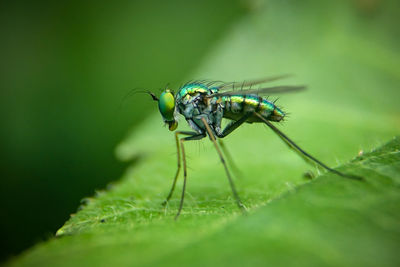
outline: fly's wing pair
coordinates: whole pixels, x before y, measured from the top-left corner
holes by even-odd
[[[287,93],[300,91],[305,89],[305,86],[284,86],[262,87],[258,89],[253,89],[250,87],[257,85],[281,79],[286,77],[289,75],[280,75],[282,76],[277,76],[263,79],[240,83],[226,83],[218,86],[219,92],[210,95],[207,97],[216,97],[236,95],[245,95],[254,94],[258,95],[278,93]],[[363,180],[363,178],[355,175],[347,174],[338,171],[329,167],[311,155],[301,148],[294,142],[285,134],[276,127],[270,122],[259,114],[255,112],[254,115],[258,117],[270,128],[292,149],[299,155],[308,163],[314,162],[316,164],[331,172],[343,177],[356,180]]]
[[[276,76],[257,80],[250,81],[238,82],[225,83],[217,87],[219,92],[210,95],[207,97],[215,97],[237,95],[247,95],[252,94],[261,95],[281,93],[287,93],[300,91],[305,89],[305,86],[281,86],[263,87],[255,89],[252,89],[254,86],[274,81],[288,77],[289,75],[282,75]]]

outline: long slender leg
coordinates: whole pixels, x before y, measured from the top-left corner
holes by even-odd
[[[248,113],[243,116],[243,117],[236,121],[232,122],[226,126],[222,132],[223,133],[217,133],[217,135],[219,138],[223,138],[227,136],[228,135],[245,122],[246,122],[247,119],[253,115],[253,113]]]
[[[186,188],[187,172],[187,167],[185,154],[184,145],[183,143],[186,141],[193,140],[197,140],[201,139],[205,137],[205,134],[199,134],[195,133],[195,135],[194,135],[180,139],[180,143],[182,152],[182,156],[184,171],[184,178],[181,197],[179,208],[177,213],[175,217],[175,221],[179,216],[183,207],[185,192]]]
[[[185,153],[183,142],[185,142],[184,141],[183,137],[180,141],[181,146],[182,150],[182,154],[184,170],[184,177],[182,191],[180,203],[178,211],[175,217],[175,221],[179,216],[183,207],[185,193],[186,187],[187,173],[187,169]]]
[[[180,215],[181,210],[183,206],[185,189],[186,189],[186,159],[185,159],[183,143],[184,141],[193,140],[197,140],[203,138],[206,134],[199,134],[195,132],[179,131],[175,133],[175,135],[177,150],[177,158],[178,164],[177,171],[175,175],[171,189],[166,199],[162,204],[166,205],[171,197],[174,191],[177,179],[179,175],[181,166],[180,155],[180,147],[182,147],[182,156],[184,164],[184,183],[183,188],[180,205],[178,212],[175,219]],[[214,144],[220,157],[226,171],[230,185],[231,185],[232,191],[237,202],[239,207],[242,209],[244,208],[237,193],[235,186],[232,180],[224,159],[220,150],[218,146],[215,141],[215,139],[211,132],[207,123],[205,123],[208,132],[214,139]],[[226,126],[222,132],[222,133],[218,136],[222,138],[228,135],[246,121],[253,113],[248,113],[238,120]],[[179,139],[178,135],[189,135],[189,137]],[[222,144],[223,149],[226,155],[230,155],[229,154]],[[227,157],[230,158],[230,156]]]
[[[221,161],[223,165],[230,184],[232,192],[234,196],[238,206],[242,211],[245,211],[245,208],[241,201],[234,184],[229,171],[226,164],[225,160],[213,134],[207,122],[203,117],[201,120],[205,126],[209,136],[213,143],[219,155]]]
[[[356,180],[364,180],[363,178],[355,175],[351,175],[342,173],[329,167],[317,159],[312,156],[302,149],[295,143],[282,132],[271,123],[259,114],[257,113],[253,113],[258,117],[269,127],[291,148],[293,149],[303,157],[305,157],[313,161],[322,167],[340,176]]]
[[[236,121],[234,121],[230,123],[225,127],[221,133],[216,133],[219,138],[223,138],[230,134],[232,132],[245,122],[246,122],[248,118],[252,116],[252,113],[248,113],[243,116],[243,117]],[[234,162],[231,156],[221,139],[218,139],[219,144],[223,152],[227,158],[229,163],[233,169],[235,173],[239,176],[242,176],[240,170]]]
[[[186,135],[195,136],[199,134],[195,132],[185,131],[177,131],[176,133],[175,131],[175,136],[177,151],[177,169],[173,182],[172,186],[168,195],[164,201],[163,200],[162,205],[165,206],[168,202],[172,196],[174,191],[177,179],[179,175],[181,166],[180,154],[179,137],[177,136],[182,135]]]
[[[242,173],[235,163],[229,152],[226,147],[222,139],[218,139],[219,146],[221,147],[223,153],[227,159],[228,163],[232,168],[237,177],[241,177],[242,175]]]

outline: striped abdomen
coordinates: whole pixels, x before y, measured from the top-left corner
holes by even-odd
[[[280,109],[272,102],[268,101],[268,100],[257,95],[234,95],[230,96],[221,96],[221,103],[224,107],[224,113],[223,117],[234,120],[238,120],[245,114],[249,112],[256,112],[263,116],[266,119],[272,121],[279,121],[283,119],[286,114]],[[246,121],[250,123],[255,122],[261,122],[260,118],[256,116],[252,116]]]

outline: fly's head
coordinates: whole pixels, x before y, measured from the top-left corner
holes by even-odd
[[[148,93],[152,96],[153,100],[158,102],[158,104],[159,110],[165,123],[168,124],[169,131],[173,131],[177,128],[178,124],[174,117],[175,109],[175,98],[171,91],[167,88],[160,96],[158,99],[153,93],[149,92]]]

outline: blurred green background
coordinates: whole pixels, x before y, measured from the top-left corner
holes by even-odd
[[[176,85],[182,82],[197,65],[207,51],[230,26],[248,10],[247,6],[239,1],[172,1],[1,1],[0,6],[0,125],[1,169],[0,200],[3,215],[0,221],[0,258],[4,259],[51,235],[69,218],[70,213],[75,212],[82,198],[93,194],[96,189],[104,188],[107,183],[120,177],[124,166],[115,159],[113,148],[131,130],[157,108],[147,95],[136,94],[123,100],[133,88],[151,89],[157,92],[167,84]]]
[[[307,146],[332,162],[332,151],[336,144],[333,139],[324,147],[318,142],[313,146],[313,136],[336,135],[345,149],[341,149],[340,160],[354,157],[354,147],[371,149],[397,131],[398,127],[385,122],[398,122],[398,94],[399,72],[398,49],[400,30],[398,26],[399,5],[396,1],[362,0],[322,1],[312,0],[298,2],[294,0],[276,1],[172,1],[68,2],[55,2],[3,1],[0,5],[0,44],[1,172],[0,199],[4,216],[0,224],[3,259],[54,233],[76,209],[83,197],[92,195],[96,189],[104,189],[108,183],[121,177],[125,165],[117,162],[114,155],[115,146],[123,139],[128,140],[129,154],[139,147],[149,153],[156,150],[141,142],[141,146],[129,144],[128,131],[135,133],[138,124],[157,111],[156,105],[146,95],[134,94],[124,99],[133,88],[150,89],[157,92],[169,82],[173,88],[188,79],[201,78],[239,80],[283,73],[297,73],[297,81],[311,86],[298,103],[297,96],[288,96],[288,110],[297,109],[298,118],[308,118],[315,126],[304,129],[299,119],[287,124],[290,130],[299,129],[295,136],[301,140],[300,133],[308,137]],[[152,129],[160,129],[161,135],[172,142],[164,150],[172,151],[170,162],[175,162],[172,137],[162,126],[161,118],[156,117],[160,125],[152,123]],[[342,123],[348,129],[363,129],[350,135],[338,128],[340,122],[335,109],[338,98],[345,117]],[[381,107],[385,107],[373,119],[384,113],[386,120],[369,122],[367,117]],[[335,99],[318,114],[309,115],[310,110],[320,110],[328,99]],[[275,167],[277,173],[287,173],[287,169]],[[121,158],[133,158],[120,151]],[[194,73],[201,73],[204,77],[193,77]],[[332,127],[322,127],[321,121]],[[367,75],[369,80],[363,84],[363,79]],[[204,157],[202,162],[210,162]]]

